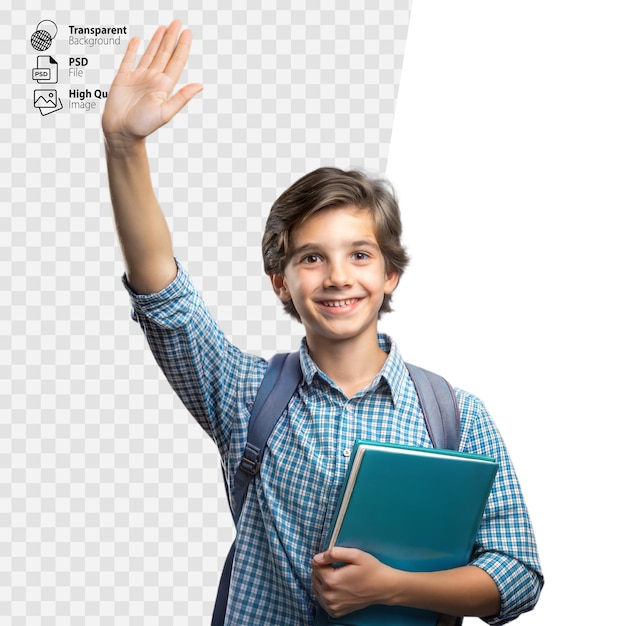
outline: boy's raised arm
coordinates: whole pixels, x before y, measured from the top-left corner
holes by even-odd
[[[132,288],[139,293],[150,293],[162,290],[177,275],[169,229],[153,190],[149,168],[145,142],[147,136],[171,120],[203,86],[190,83],[171,95],[188,58],[191,41],[191,31],[180,32],[180,22],[174,21],[168,28],[160,27],[155,33],[135,69],[133,69],[139,43],[137,38],[131,39],[116,76],[110,88],[102,118],[110,191],[116,225],[126,265],[127,277]]]

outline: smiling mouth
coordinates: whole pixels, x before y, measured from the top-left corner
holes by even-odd
[[[359,300],[358,298],[350,298],[352,299],[336,300],[322,301],[321,304],[326,307],[331,308],[343,308],[351,306]]]

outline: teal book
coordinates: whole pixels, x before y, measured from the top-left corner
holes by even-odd
[[[465,565],[469,562],[477,533],[498,467],[497,463],[489,457],[453,451],[405,446],[356,440],[325,547],[339,546],[358,548],[371,554],[391,567],[407,571],[438,571]],[[374,605],[336,619],[331,618],[318,608],[315,626],[331,624],[349,626],[435,626],[439,616],[435,613],[413,608]]]

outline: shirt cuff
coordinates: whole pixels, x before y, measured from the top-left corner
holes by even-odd
[[[501,600],[500,615],[483,619],[487,624],[498,625],[510,622],[521,614],[534,608],[539,598],[543,582],[541,575],[510,556],[500,553],[488,552],[482,554],[469,564],[479,567],[491,576],[500,592]]]
[[[125,272],[122,277],[122,281],[124,286],[130,295],[132,299],[139,299],[156,297],[160,296],[163,292],[167,292],[179,279],[181,277],[180,275],[185,273],[183,268],[179,263],[177,259],[174,259],[177,267],[177,275],[171,283],[162,290],[149,294],[139,294],[134,291],[130,285],[128,281],[127,275]]]
[[[187,272],[175,258],[178,273],[171,283],[160,291],[148,294],[138,294],[133,290],[128,281],[126,274],[122,275],[122,283],[129,294],[132,308],[131,316],[134,321],[139,321],[143,317],[148,318],[162,326],[171,326],[172,320],[186,318],[193,308],[188,300],[196,293]]]

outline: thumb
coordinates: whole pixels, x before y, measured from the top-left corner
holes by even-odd
[[[203,89],[202,85],[198,83],[193,83],[183,87],[170,98],[164,106],[164,116],[168,121],[174,117],[189,101]]]
[[[314,561],[320,565],[343,564],[353,563],[357,562],[363,551],[356,549],[335,546],[327,550],[314,556]]]
[[[313,559],[316,564],[323,565],[328,565],[334,562],[332,558],[330,558],[330,554],[332,549],[330,549],[324,552],[316,554]]]

